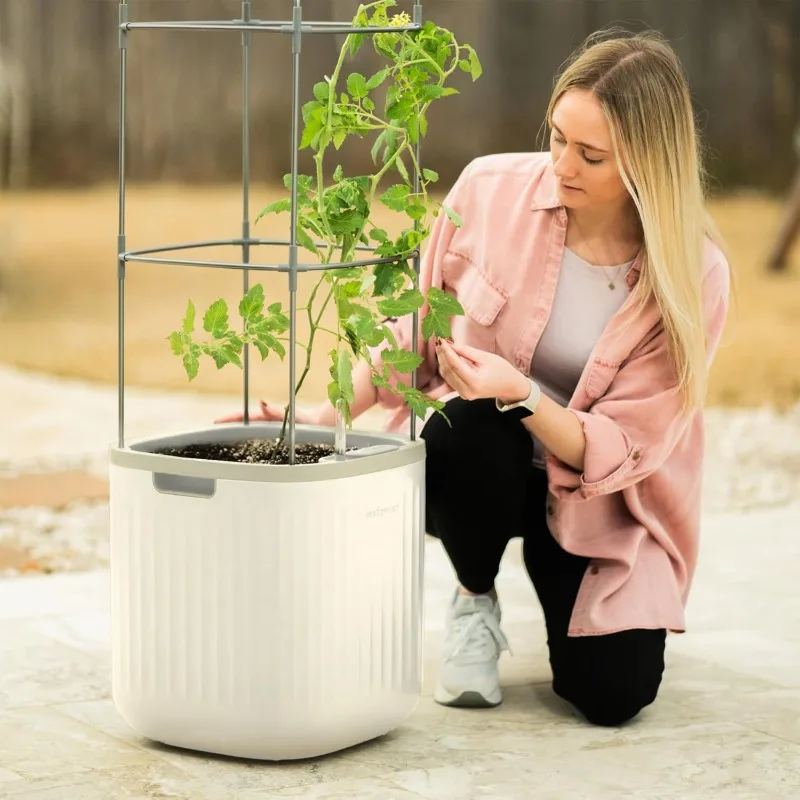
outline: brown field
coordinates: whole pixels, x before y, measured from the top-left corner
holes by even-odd
[[[116,188],[108,187],[89,190],[14,194],[0,196],[0,362],[27,369],[107,383],[116,382]],[[732,310],[725,342],[716,361],[709,399],[711,404],[785,406],[800,400],[800,247],[795,247],[787,272],[777,275],[767,273],[762,262],[780,220],[780,202],[758,196],[737,196],[715,201],[712,210],[729,244],[738,285],[737,305]],[[131,385],[185,389],[189,383],[178,360],[170,352],[165,337],[180,324],[189,296],[201,313],[216,297],[224,297],[233,308],[241,295],[241,276],[234,271],[133,264],[128,267],[126,317],[127,384]],[[241,207],[238,187],[132,187],[129,194],[127,226],[129,248],[203,239],[232,238],[239,234]],[[271,356],[264,364],[255,356],[250,395],[285,399],[288,387],[288,365]],[[239,392],[242,372],[233,366],[220,371],[208,360],[191,387],[200,392]],[[329,359],[321,352],[301,398],[303,403],[324,398]],[[268,300],[287,299],[285,276],[267,274],[263,277]],[[261,221],[253,233],[264,238],[285,235],[279,220]],[[277,189],[255,186],[252,207],[256,211],[278,195]],[[230,248],[217,251],[194,251],[183,257],[239,259],[238,251]],[[256,249],[254,261],[284,260],[276,249]],[[331,338],[321,335],[318,350],[327,351]],[[301,302],[311,283],[307,277],[301,282]],[[393,213],[387,212],[386,228],[396,226]]]

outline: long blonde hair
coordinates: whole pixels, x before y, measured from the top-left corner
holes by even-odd
[[[569,89],[590,90],[601,105],[608,120],[621,176],[638,212],[644,236],[644,260],[636,291],[638,309],[654,298],[659,308],[685,411],[700,407],[706,394],[707,372],[706,330],[702,292],[704,238],[707,234],[721,246],[721,238],[705,209],[706,179],[689,89],[681,64],[668,42],[658,33],[621,34],[617,31],[604,31],[590,37],[568,62],[557,79],[546,116],[550,125],[555,104]]]

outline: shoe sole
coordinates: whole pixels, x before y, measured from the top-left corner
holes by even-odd
[[[463,692],[458,695],[452,695],[439,684],[434,693],[434,700],[441,705],[450,707],[473,708],[491,708],[499,706],[502,702],[502,695],[496,701],[488,699],[476,691],[467,691]]]

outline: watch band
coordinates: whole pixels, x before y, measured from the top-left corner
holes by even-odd
[[[510,404],[502,404],[499,399],[496,399],[496,408],[503,413],[518,409],[523,412],[523,416],[528,416],[535,413],[541,397],[541,390],[537,383],[529,378],[530,390],[528,397],[521,401]]]

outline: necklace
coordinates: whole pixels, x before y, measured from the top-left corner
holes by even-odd
[[[613,276],[608,281],[607,286],[610,291],[615,291],[618,280],[623,269],[629,267],[629,263],[622,263],[617,269]],[[598,259],[594,249],[589,245],[588,241],[578,223],[573,216],[572,220],[581,235],[583,240],[582,242],[590,252],[595,262],[599,265],[600,259]],[[607,280],[607,275],[603,274],[601,280]],[[598,267],[599,271],[607,268]],[[596,266],[591,264],[588,266]],[[593,273],[596,271],[593,268]]]

